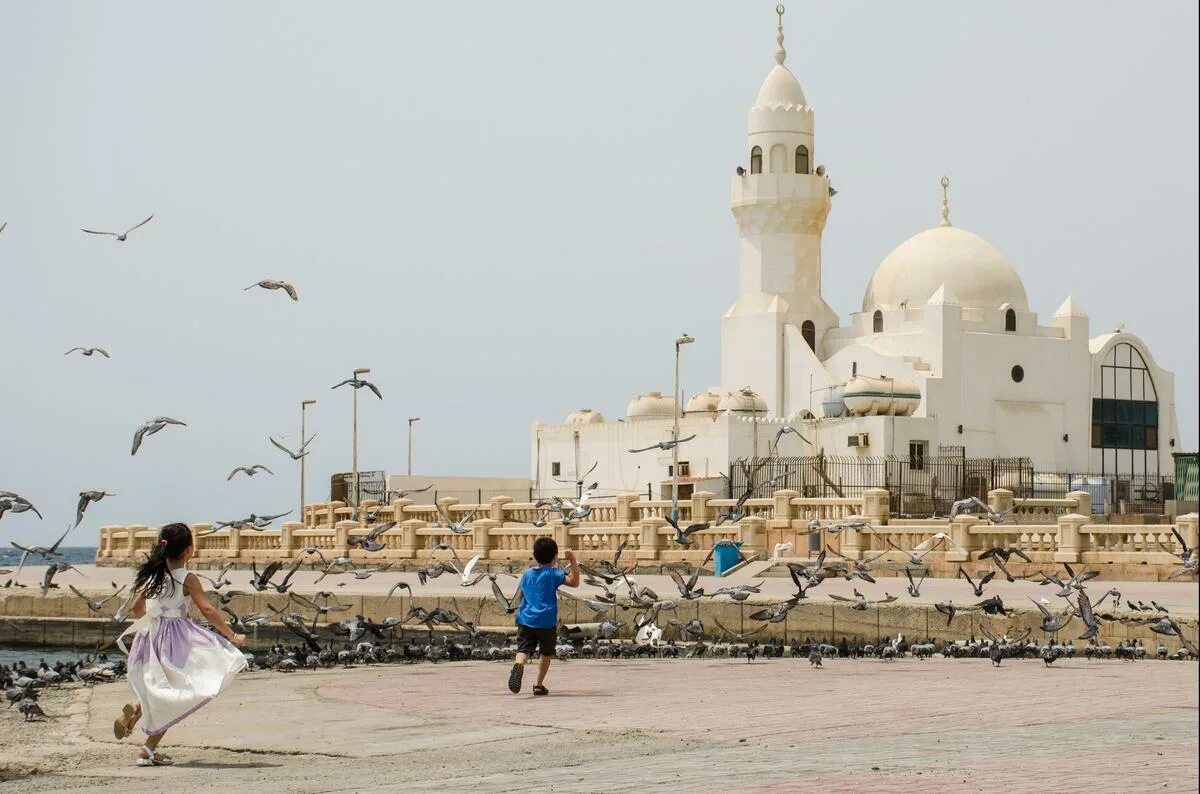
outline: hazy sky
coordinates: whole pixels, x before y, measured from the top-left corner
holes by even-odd
[[[0,238],[0,487],[30,496],[47,517],[4,516],[0,539],[51,539],[68,522],[80,489],[107,489],[120,495],[95,505],[72,544],[91,543],[100,524],[225,519],[295,507],[298,469],[266,442],[269,433],[296,441],[300,399],[313,396],[309,498],[326,498],[330,473],[350,469],[350,392],[329,390],[356,366],[369,366],[386,399],[361,395],[361,469],[404,470],[406,416],[420,414],[415,451],[417,473],[527,475],[530,425],[587,406],[617,418],[634,392],[670,389],[672,338],[686,330],[699,340],[685,352],[684,387],[689,393],[719,382],[719,318],[736,297],[736,235],[728,204],[731,172],[744,160],[745,113],[774,58],[774,2],[106,3],[2,0],[0,4],[0,221],[10,224]],[[843,317],[857,309],[871,271],[897,243],[938,222],[940,176],[952,178],[952,221],[988,239],[1014,263],[1043,322],[1069,293],[1090,314],[1094,335],[1124,321],[1176,375],[1182,450],[1197,445],[1197,8],[1194,2],[794,2],[786,18],[788,60],[816,113],[816,155],[839,189],[824,237],[825,297]],[[151,437],[135,458],[128,454],[134,427],[159,413],[189,422]],[[79,227],[122,229],[154,212],[156,218],[124,243],[79,233]],[[265,277],[294,281],[302,300],[243,287]],[[224,481],[234,465],[268,464],[279,476]],[[113,360],[62,356],[77,344],[106,346]]]

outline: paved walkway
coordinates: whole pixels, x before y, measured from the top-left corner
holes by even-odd
[[[244,674],[224,696],[170,732],[165,743],[180,763],[174,768],[140,769],[130,765],[136,743],[112,740],[111,719],[130,691],[124,683],[50,694],[42,700],[52,720],[25,725],[13,714],[0,714],[0,772],[0,781],[22,770],[40,770],[11,784],[22,792],[80,789],[121,792],[202,790],[217,782],[227,790],[351,791],[596,792],[689,791],[996,791],[1195,791],[1198,771],[1198,670],[1194,663],[1067,660],[1047,669],[1040,661],[1007,661],[997,670],[987,660],[826,660],[824,669],[811,669],[806,660],[783,659],[751,663],[735,660],[574,661],[554,664],[550,697],[512,696],[504,689],[507,665],[484,663],[368,667],[314,672]]]
[[[302,569],[293,578],[295,591],[302,594],[328,590],[347,597],[387,593],[396,582],[403,581],[410,584],[417,595],[440,596],[460,595],[471,592],[490,594],[490,583],[486,579],[471,588],[462,588],[456,575],[450,572],[421,586],[415,573],[379,572],[362,581],[350,575],[329,576],[317,583],[318,573]],[[811,591],[809,597],[814,603],[828,602],[830,593],[850,597],[856,588],[872,599],[883,597],[884,592],[901,597],[904,604],[931,604],[952,599],[957,605],[978,601],[966,581],[953,579],[929,579],[921,587],[919,599],[911,599],[906,593],[906,580],[881,577],[875,585],[858,580],[829,579]],[[1117,582],[1096,578],[1088,584],[1094,599],[1109,588],[1117,588],[1125,599],[1159,602],[1175,616],[1194,618],[1200,613],[1200,589],[1195,580],[1174,582]],[[72,583],[84,593],[112,593],[112,583],[124,584],[132,581],[132,569],[110,567],[78,566],[79,573],[61,573],[54,580],[63,587]],[[1009,582],[1001,580],[988,584],[986,595],[1000,594],[1006,604],[1021,609],[1033,609],[1026,597],[1053,599],[1053,586],[1044,587],[1028,581]],[[735,576],[726,578],[702,577],[701,586],[711,589],[724,585],[762,581],[762,595],[753,600],[781,600],[795,593],[789,577],[746,578]],[[663,598],[673,598],[677,591],[670,577],[654,574],[640,574],[635,577],[640,584],[651,587]],[[45,567],[27,566],[19,580],[31,587],[40,586]],[[238,570],[230,574],[233,589],[249,591],[250,570]],[[510,594],[515,587],[515,580],[501,578],[502,587]],[[585,596],[597,590],[582,585],[576,592]],[[968,570],[974,575],[975,568],[987,568],[974,563]],[[200,571],[214,576],[213,571]]]

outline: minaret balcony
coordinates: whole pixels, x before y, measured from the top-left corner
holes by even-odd
[[[761,173],[735,176],[732,183],[732,207],[737,207],[756,204],[796,204],[827,208],[830,202],[829,180],[826,175],[785,173]]]

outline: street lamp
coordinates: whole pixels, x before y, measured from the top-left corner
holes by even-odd
[[[414,423],[420,421],[421,417],[408,417],[408,450],[407,473],[411,478],[413,472],[412,467],[412,455],[413,427]]]
[[[306,439],[306,410],[309,405],[316,404],[316,399],[307,399],[301,401],[301,420],[300,451],[302,453],[300,459],[300,517],[302,522],[307,526],[305,514],[305,456],[303,446]]]
[[[358,434],[357,387],[353,391],[353,450],[352,473],[352,490],[353,505],[356,509],[356,515],[359,501],[358,454]],[[358,379],[362,376],[371,372],[370,368],[355,368],[352,373],[354,378]]]
[[[692,343],[696,340],[688,334],[684,334],[674,340],[675,351],[674,372],[674,402],[673,417],[672,454],[672,520],[677,524],[679,519],[678,510],[678,448],[680,413],[680,350],[683,345]]]

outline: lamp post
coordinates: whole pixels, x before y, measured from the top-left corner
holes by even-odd
[[[358,389],[353,389],[353,450],[352,473],[352,504],[357,510],[359,499],[358,458],[358,422],[357,399]],[[356,379],[371,372],[370,368],[355,368],[352,375]]]
[[[408,417],[408,438],[407,475],[411,477],[413,472],[412,465],[413,431],[413,424],[420,421],[421,417]]]
[[[316,403],[316,399],[307,399],[301,401],[301,431],[300,440],[301,450],[300,465],[300,514],[301,522],[307,526],[305,511],[305,486],[306,480],[305,455],[303,448],[306,438],[306,410],[308,406]]]
[[[683,345],[689,344],[695,341],[693,337],[684,334],[674,340],[675,351],[674,372],[674,404],[672,440],[676,443],[672,444],[672,520],[677,523],[679,519],[678,510],[678,448],[680,413],[680,350]]]

